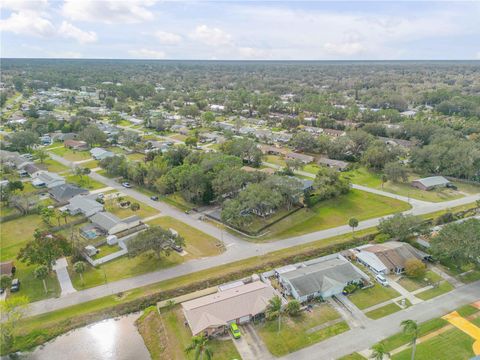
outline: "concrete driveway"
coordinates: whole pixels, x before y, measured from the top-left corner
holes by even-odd
[[[240,339],[233,339],[235,345],[240,355],[243,360],[269,360],[275,358],[271,355],[263,342],[256,332],[252,324],[248,324],[240,326],[240,330],[242,335]]]

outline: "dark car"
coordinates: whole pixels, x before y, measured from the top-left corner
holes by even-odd
[[[151,196],[150,199],[154,201],[158,201],[159,197],[158,199],[158,196]]]
[[[171,246],[172,249],[179,253],[182,253],[183,252],[183,248],[181,246],[174,243]]]
[[[12,282],[11,286],[11,290],[9,291],[14,292],[18,292],[20,289],[20,283],[19,279],[13,279]]]
[[[453,190],[457,190],[458,189],[457,186],[452,183],[448,183],[446,186],[448,188]]]

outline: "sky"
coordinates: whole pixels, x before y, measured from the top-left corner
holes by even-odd
[[[0,15],[1,57],[44,58],[78,58],[252,60],[398,60],[421,59],[429,60],[480,59],[480,1],[461,2],[437,1],[380,1],[374,2],[354,1],[175,1],[137,0],[120,1],[114,0],[0,0]]]

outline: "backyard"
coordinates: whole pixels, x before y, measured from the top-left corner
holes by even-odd
[[[349,330],[348,325],[341,319],[339,314],[330,306],[326,304],[322,304],[314,306],[312,312],[302,312],[300,316],[294,317],[282,316],[281,320],[280,331],[278,331],[278,320],[269,321],[256,325],[255,328],[270,352],[275,356],[281,356],[295,351]]]
[[[264,238],[270,239],[275,238],[275,239],[296,236],[347,224],[350,218],[354,217],[361,221],[366,219],[378,217],[397,212],[401,212],[410,209],[410,204],[398,200],[353,189],[348,194],[342,195],[335,198],[323,201],[317,204],[311,209],[304,208],[298,211],[268,228],[269,232]]]

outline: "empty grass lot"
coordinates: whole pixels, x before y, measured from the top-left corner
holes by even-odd
[[[311,209],[302,209],[269,228],[270,233],[265,238],[283,238],[295,236],[326,229],[347,224],[350,218],[354,217],[361,221],[366,219],[378,217],[397,212],[401,212],[410,209],[410,204],[398,200],[358,190],[352,189],[348,194],[342,195],[335,198],[323,201],[317,204]]]
[[[70,170],[68,167],[50,158],[44,160],[43,164],[39,162],[37,164],[41,167],[45,167],[48,171],[52,172],[59,173],[65,172]]]
[[[398,283],[407,290],[411,292],[427,286],[438,282],[442,280],[442,277],[432,271],[427,271],[426,275],[420,279],[410,278],[405,276],[400,279]]]
[[[413,187],[410,183],[412,180],[422,177],[415,174],[410,175],[407,183],[396,183],[389,181],[382,186],[381,174],[370,171],[364,167],[359,167],[359,168],[342,173],[342,176],[349,178],[353,183],[385,191],[404,196],[408,196],[415,199],[433,202],[439,202],[451,200],[463,197],[464,195],[460,192],[469,193],[476,193],[480,192],[480,187],[460,182],[454,182],[458,189],[458,191],[446,188],[429,191],[424,191]]]
[[[81,175],[83,176],[71,174],[67,176],[66,175],[65,180],[68,182],[89,190],[95,190],[100,189],[106,187],[106,185],[98,181],[92,179],[87,175]]]
[[[61,148],[55,148],[51,150],[50,151],[55,154],[60,156],[67,160],[72,161],[79,161],[86,160],[91,158],[89,151],[77,151],[69,149],[65,147]]]
[[[395,303],[391,303],[377,309],[370,311],[365,314],[368,317],[372,319],[378,319],[394,313],[401,310],[402,308]]]
[[[379,284],[375,282],[374,286],[366,289],[359,289],[354,293],[348,296],[349,300],[353,303],[360,309],[365,309],[375,305],[386,301],[400,296],[400,294],[396,291],[390,287],[386,287]]]
[[[166,341],[165,347],[167,352],[162,359],[178,359],[193,360],[195,357],[193,352],[186,354],[184,350],[191,342],[192,334],[188,326],[184,325],[185,320],[180,306],[177,306],[170,310],[162,310],[161,315],[161,319],[167,336],[162,340]],[[208,342],[212,351],[214,359],[224,360],[241,359],[232,340],[221,340],[215,339]]]
[[[286,166],[286,162],[283,157],[276,155],[267,155],[263,158],[265,162],[277,165],[284,167]]]
[[[131,216],[136,215],[140,217],[140,218],[144,218],[155,215],[160,213],[160,211],[151,207],[128,196],[121,196],[123,199],[123,201],[130,201],[130,203],[137,203],[140,205],[140,209],[136,211],[132,211],[130,207],[122,208],[116,199],[106,200],[105,203],[105,209],[110,212],[122,219]]]
[[[295,351],[349,330],[348,325],[343,321],[341,321],[316,331],[308,331],[315,327],[340,318],[340,316],[333,308],[326,304],[322,304],[314,307],[312,312],[302,312],[300,316],[296,317],[282,316],[280,331],[278,331],[278,320],[268,321],[255,326],[257,332],[260,336],[268,349],[274,356],[281,356]]]

